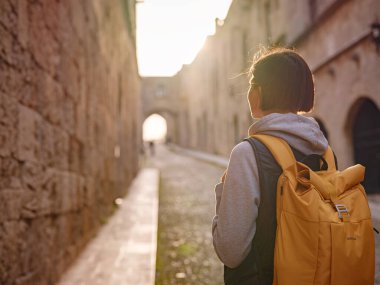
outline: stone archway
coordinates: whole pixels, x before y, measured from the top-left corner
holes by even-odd
[[[144,116],[144,121],[149,117],[154,114],[156,114],[162,116],[166,121],[167,127],[166,138],[165,142],[170,142],[177,143],[178,139],[178,129],[177,114],[169,110],[165,109],[153,109]]]
[[[167,125],[167,139],[174,143],[178,143],[179,139],[183,132],[182,128],[180,128],[182,116],[181,110],[185,107],[178,91],[178,77],[144,77],[142,83],[141,95],[142,99],[142,108],[143,120],[155,113],[165,118]]]
[[[380,194],[380,110],[373,101],[367,98],[361,98],[354,104],[352,112],[352,135],[354,150],[354,158],[356,163],[360,163],[366,167],[366,174],[364,184],[367,194]]]

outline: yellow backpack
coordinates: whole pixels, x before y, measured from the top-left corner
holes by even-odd
[[[276,211],[277,223],[276,238],[274,254],[274,274],[273,285],[309,285],[313,284],[324,285],[328,284],[337,285],[374,285],[375,248],[374,241],[374,235],[368,203],[364,188],[360,183],[364,180],[365,168],[361,165],[356,165],[341,171],[336,170],[333,152],[329,146],[324,156],[328,166],[328,170],[314,172],[304,164],[297,162],[289,145],[282,139],[265,135],[252,136],[262,142],[270,151],[283,170],[278,180],[276,199],[277,206]]]

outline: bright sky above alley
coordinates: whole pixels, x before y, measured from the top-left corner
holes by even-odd
[[[182,65],[191,62],[202,47],[207,36],[215,33],[215,18],[219,18],[224,19],[227,13],[232,0],[146,0],[137,5],[137,52],[140,76],[170,76],[179,71]]]

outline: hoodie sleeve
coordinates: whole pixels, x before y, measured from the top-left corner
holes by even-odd
[[[216,214],[213,220],[212,231],[214,248],[220,260],[227,266],[231,268],[235,268],[241,263],[251,250],[251,245],[256,229],[256,222],[260,200],[259,178],[256,160],[252,148],[248,142],[241,142],[232,150],[226,176],[224,183],[221,183],[215,186],[216,202]]]

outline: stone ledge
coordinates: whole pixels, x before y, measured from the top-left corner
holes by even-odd
[[[122,199],[116,201],[119,206],[119,208],[103,228],[99,231],[97,236],[92,240],[76,261],[63,276],[58,284],[63,285],[79,284],[104,285],[132,284],[153,285],[155,281],[155,268],[156,262],[157,240],[158,202],[159,172],[157,169],[146,168],[141,170],[129,189],[128,194]]]

